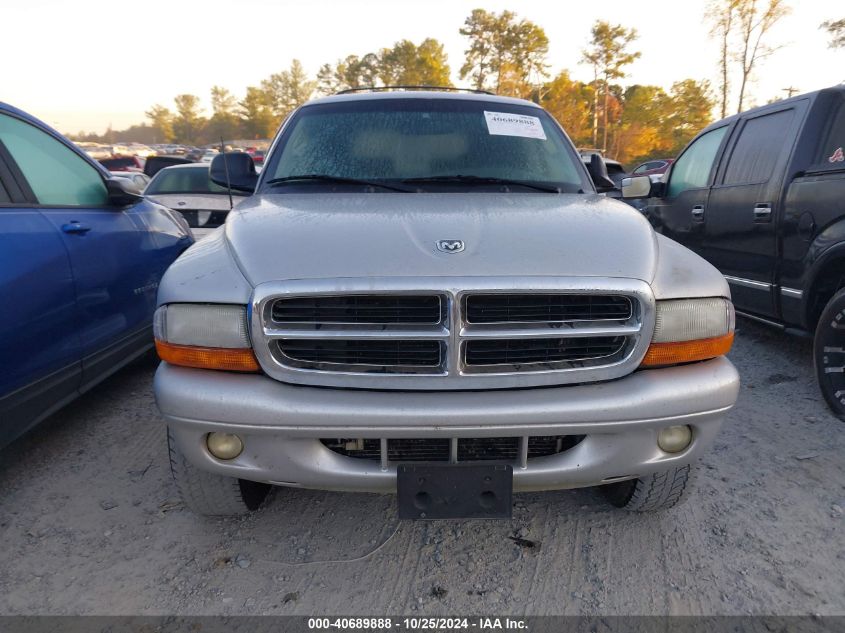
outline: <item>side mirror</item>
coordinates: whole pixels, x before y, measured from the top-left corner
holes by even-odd
[[[606,165],[602,156],[597,153],[593,153],[587,166],[588,172],[598,192],[602,193],[616,189],[615,183],[609,178]]]
[[[646,198],[650,196],[652,188],[652,180],[647,176],[636,176],[622,179],[622,197],[626,199]]]
[[[139,194],[133,184],[126,179],[122,178],[110,178],[106,180],[106,185],[109,203],[112,205],[123,207],[135,204],[145,198]]]
[[[231,187],[231,189],[250,193],[254,192],[258,177],[252,157],[245,153],[239,152],[230,152],[216,155],[211,162],[210,171],[210,178],[212,182],[223,187]]]

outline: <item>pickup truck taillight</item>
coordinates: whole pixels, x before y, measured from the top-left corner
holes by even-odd
[[[170,304],[157,308],[154,318],[154,334],[156,347],[159,357],[164,361],[174,365],[208,369],[249,372],[259,371],[259,366],[250,344],[245,306],[235,305],[211,304]]]
[[[663,366],[709,359],[727,354],[733,344],[735,321],[733,304],[730,300],[722,298],[705,298],[659,301],[656,305],[656,320],[654,336],[641,365],[645,367]]]

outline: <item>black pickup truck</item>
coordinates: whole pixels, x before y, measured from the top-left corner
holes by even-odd
[[[715,122],[690,141],[662,182],[647,184],[643,177],[627,179],[623,184],[623,196],[649,195],[645,213],[657,230],[695,251],[715,265],[729,281],[737,312],[798,334],[813,335],[816,372],[825,399],[836,414],[845,419],[845,197],[845,84],[773,103]]]

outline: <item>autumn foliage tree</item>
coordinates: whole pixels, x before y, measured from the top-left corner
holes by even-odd
[[[457,74],[475,88],[530,99],[542,105],[558,120],[578,147],[603,147],[608,155],[627,164],[658,157],[675,156],[697,132],[709,123],[715,102],[709,82],[687,79],[675,83],[667,90],[658,86],[620,85],[629,67],[641,54],[632,48],[637,36],[635,30],[599,20],[593,24],[582,60],[593,68],[594,81],[576,81],[568,70],[560,70],[554,77],[548,78],[548,39],[542,27],[510,11],[492,12],[477,8],[468,16],[458,31],[467,39],[464,62]],[[211,88],[211,118],[203,118],[201,101],[193,95],[178,95],[173,110],[157,104],[145,112],[151,125],[143,130],[161,142],[200,143],[219,143],[220,138],[268,139],[290,112],[316,94],[331,94],[349,88],[406,85],[452,86],[451,74],[444,46],[432,37],[417,43],[406,39],[362,55],[349,55],[320,67],[315,77],[309,75],[300,61],[293,59],[288,67],[247,88],[241,99],[219,85]],[[768,7],[784,0],[712,0],[733,4],[728,45],[736,45],[734,29],[750,14],[739,12],[739,5],[748,2],[768,2]],[[766,49],[757,47],[757,61]]]
[[[538,84],[546,77],[548,67],[547,60],[549,40],[542,28],[526,19],[519,20],[513,12],[503,11],[499,14],[476,8],[465,21],[459,32],[469,40],[469,46],[465,52],[465,62],[459,71],[461,79],[469,78],[474,88],[480,90],[489,90],[499,94],[523,97],[529,96],[534,84]]]
[[[628,50],[629,45],[638,37],[635,29],[627,29],[621,25],[612,25],[606,21],[598,20],[594,24],[591,30],[591,36],[590,47],[582,52],[582,60],[594,68],[594,76],[599,80],[603,96],[602,119],[603,138],[601,147],[608,148],[610,96],[610,81],[626,77],[624,67],[629,65],[639,58],[642,53]],[[593,144],[598,143],[597,126],[597,118],[594,114],[593,136]],[[598,99],[594,103],[594,113],[598,110]]]

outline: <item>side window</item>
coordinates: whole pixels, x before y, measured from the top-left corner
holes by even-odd
[[[723,185],[762,183],[768,181],[781,154],[794,116],[794,110],[789,109],[747,120],[744,125],[732,152],[724,174]]]
[[[634,170],[633,174],[638,174],[643,172],[647,170],[648,168],[646,164],[643,164],[638,167]]]
[[[713,130],[699,137],[679,158],[673,165],[666,196],[672,198],[689,189],[707,187],[709,177],[718,149],[727,130],[727,125]]]
[[[821,164],[827,167],[836,167],[841,168],[845,167],[845,103],[838,105],[838,110],[831,119],[829,126],[823,136],[823,140],[816,163]]]
[[[48,134],[25,122],[7,115],[0,115],[0,139],[14,159],[29,184],[39,203],[45,205],[76,206],[105,206],[108,200],[107,190],[99,172],[62,143]]]

